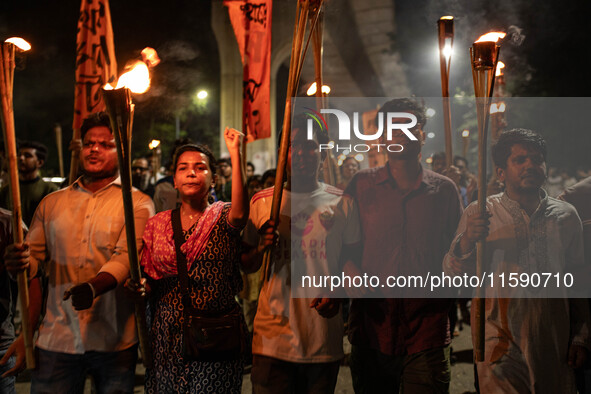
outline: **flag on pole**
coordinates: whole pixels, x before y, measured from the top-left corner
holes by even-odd
[[[113,32],[111,22],[110,10],[108,0],[82,0],[80,10],[77,32],[76,63],[76,71],[75,76],[76,80],[73,130],[79,130],[84,119],[91,114],[105,109],[100,90],[105,84],[116,82],[117,68],[113,40]]]
[[[236,37],[241,55],[243,67],[243,125],[247,125],[246,136],[246,141],[251,142],[257,139],[269,138],[271,134],[270,111],[270,80],[272,0],[225,0],[224,4],[228,9],[230,18]]]

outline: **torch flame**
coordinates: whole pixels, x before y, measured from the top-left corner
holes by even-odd
[[[452,20],[455,18],[452,16],[444,16],[440,17],[440,20]]]
[[[150,47],[146,47],[141,51],[142,59],[148,66],[149,67],[154,67],[160,63],[160,59],[157,53],[154,49]]]
[[[470,133],[469,130],[463,130],[462,133],[462,137],[466,138],[469,137]]]
[[[500,39],[503,39],[506,35],[506,33],[502,32],[490,32],[488,33],[483,35],[476,41],[474,42],[496,42]]]
[[[495,76],[499,76],[503,75],[503,71],[502,70],[505,66],[506,65],[502,62],[500,60],[497,64],[496,73],[495,71]]]
[[[149,144],[149,149],[153,150],[153,149],[157,148],[160,144],[160,140],[157,140],[153,139]]]
[[[118,82],[116,88],[118,89],[124,87],[129,88],[132,92],[137,94],[146,92],[150,86],[150,79],[148,67],[143,61],[137,61],[130,70],[119,77]]]
[[[19,37],[13,37],[6,39],[5,42],[14,44],[16,47],[20,49],[20,51],[27,51],[31,49],[31,45],[25,40]]]
[[[309,96],[316,94],[317,90],[317,83],[315,82],[314,81],[308,89],[306,93]],[[321,90],[321,92],[325,94],[329,94],[331,90],[330,86],[326,85],[322,85]]]
[[[493,103],[491,106],[490,110],[490,114],[499,113],[505,112],[505,103],[503,102],[499,102],[501,103]]]
[[[444,47],[442,52],[446,59],[448,59],[452,56],[453,52],[453,49],[450,43],[446,43]]]

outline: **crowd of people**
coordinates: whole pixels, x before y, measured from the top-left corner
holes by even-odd
[[[364,170],[354,157],[343,158],[334,187],[320,180],[326,153],[318,147],[328,143],[327,131],[299,116],[294,117],[278,221],[271,219],[276,172],[270,169],[258,176],[255,166],[242,158],[243,133],[228,128],[223,135],[230,157],[217,160],[207,147],[185,139],[176,145],[166,175],[157,180],[150,158],[139,157],[132,161],[133,201],[137,245],[144,280],[136,282],[129,278],[129,260],[116,148],[108,116],[99,112],[83,121],[79,180],[61,189],[42,181],[39,174],[48,150],[35,142],[23,142],[19,148],[19,171],[23,203],[23,228],[28,229],[25,244],[13,244],[8,192],[0,188],[0,270],[0,392],[14,393],[14,375],[24,368],[24,338],[16,335],[13,322],[16,299],[16,275],[26,269],[30,278],[29,322],[36,335],[37,367],[32,373],[31,393],[80,393],[89,374],[98,393],[133,393],[138,350],[133,303],[145,301],[152,362],[145,374],[145,393],[239,393],[248,364],[254,393],[333,393],[344,357],[343,336],[353,345],[348,359],[355,393],[403,392],[408,393],[449,393],[451,348],[458,302],[463,315],[469,315],[466,301],[472,294],[455,294],[459,299],[392,297],[376,287],[345,287],[346,299],[322,291],[306,297],[295,297],[299,271],[323,277],[340,272],[350,277],[442,273],[457,277],[475,271],[475,243],[486,239],[485,265],[496,272],[531,272],[552,267],[562,271],[583,272],[591,261],[591,176],[577,182],[546,168],[547,147],[541,135],[528,129],[503,131],[491,149],[495,170],[487,186],[486,215],[476,209],[477,182],[465,158],[457,156],[449,168],[442,154],[432,156],[432,171],[420,164],[426,118],[424,106],[410,99],[397,99],[386,102],[379,112],[412,112],[417,118],[412,140],[400,130],[393,130],[390,142],[404,147],[400,152],[388,152],[386,165]],[[591,372],[585,364],[591,346],[590,311],[586,298],[529,298],[518,292],[514,297],[500,298],[488,293],[485,305],[485,357],[475,365],[475,385],[481,393],[562,393],[591,392]]]

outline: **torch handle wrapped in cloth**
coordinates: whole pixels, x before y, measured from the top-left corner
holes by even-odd
[[[13,239],[15,244],[23,244],[24,236],[21,224],[22,218],[17,160],[15,129],[13,106],[13,82],[15,63],[15,46],[10,43],[2,43],[0,57],[0,84],[1,96],[2,118],[6,155],[8,161],[9,177],[9,183],[11,194]],[[29,303],[28,280],[27,271],[22,271],[18,276],[17,280],[20,306],[22,315],[22,325],[26,354],[26,362],[27,368],[31,369],[35,367],[35,362],[33,350],[32,332],[29,320]]]
[[[126,88],[111,90],[103,90],[103,96],[111,122],[114,136],[116,141],[121,181],[121,185],[124,209],[128,252],[131,278],[138,284],[141,280],[141,276],[136,241],[135,220],[131,189],[131,134],[133,118],[133,107],[130,90]],[[140,348],[142,352],[144,366],[150,367],[152,363],[152,356],[150,344],[148,338],[145,301],[135,301],[135,312]]]

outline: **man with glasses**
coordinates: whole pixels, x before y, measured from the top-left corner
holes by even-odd
[[[144,193],[153,198],[155,189],[153,183],[152,185],[150,181],[152,174],[152,172],[147,159],[143,157],[139,157],[141,158],[134,159],[131,164],[132,174],[132,185]]]

